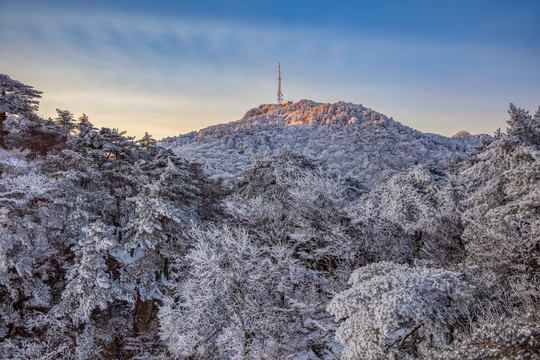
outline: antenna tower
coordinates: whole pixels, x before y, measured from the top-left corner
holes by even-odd
[[[282,103],[283,101],[283,95],[281,89],[281,83],[280,66],[280,62],[278,62],[278,84],[277,99],[277,103],[278,105]]]

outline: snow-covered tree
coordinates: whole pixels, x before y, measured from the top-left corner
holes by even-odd
[[[35,111],[37,111],[39,103],[36,99],[41,97],[41,91],[36,90],[31,86],[23,84],[19,81],[15,80],[4,74],[0,74],[0,147],[5,149],[4,138],[6,134],[4,127],[4,122],[9,114],[18,114],[29,118],[33,116]]]
[[[103,149],[105,150],[107,158],[112,158],[117,159],[123,157],[127,155],[131,155],[136,146],[135,142],[132,141],[136,138],[133,136],[127,136],[125,131],[120,131],[114,128],[112,129],[103,127],[99,131],[99,135],[106,141],[103,145]]]
[[[480,318],[477,325],[470,331],[466,331],[456,334],[456,341],[442,351],[433,351],[430,358],[445,360],[459,360],[463,359],[478,360],[515,359],[536,360],[540,359],[540,319],[537,313],[519,313],[519,314],[491,316],[487,318]]]
[[[40,210],[45,209],[53,202],[52,195],[58,183],[40,174],[30,173],[17,176],[8,176],[4,175],[0,181],[0,200],[2,217],[0,229],[1,234],[0,239],[0,287],[5,296],[2,305],[8,306],[13,310],[15,306],[22,309],[49,305],[50,297],[48,286],[44,282],[49,275],[46,263],[55,252],[47,241],[47,231],[41,223]],[[2,322],[3,326],[16,326],[21,317],[17,315],[18,320],[12,319],[8,321]],[[3,311],[1,315],[13,316],[12,311]],[[37,276],[43,270],[42,274]]]
[[[272,246],[260,244],[256,238],[243,229],[226,227],[222,228],[216,227],[206,230],[195,230],[193,235],[197,242],[186,258],[189,269],[187,276],[173,294],[181,300],[177,303],[172,297],[160,311],[161,336],[168,344],[169,351],[178,358],[194,356],[203,359],[247,359],[290,358],[294,356],[330,356],[325,343],[319,341],[329,332],[320,321],[316,307],[320,307],[320,300],[316,302],[317,285],[311,282],[313,275],[309,274],[286,245]],[[314,334],[318,324],[319,336]]]
[[[198,197],[199,189],[188,169],[171,153],[166,151],[157,155],[151,162],[138,164],[140,170],[143,174],[140,179],[144,183],[136,195],[126,199],[133,208],[133,215],[129,218],[122,231],[123,260],[127,263],[124,276],[134,283],[140,284],[138,289],[141,300],[151,299],[155,296],[160,297],[159,293],[163,290],[163,282],[169,279],[169,274],[173,265],[172,260],[177,259],[179,263],[183,263],[183,258],[190,246],[187,233],[192,224],[199,221],[197,214],[200,203]]]
[[[328,306],[328,311],[342,321],[335,338],[344,345],[342,359],[418,358],[425,350],[433,347],[440,348],[452,341],[453,333],[461,317],[467,315],[467,310],[471,297],[471,288],[460,273],[434,268],[413,267],[387,262],[379,262],[357,269],[351,276],[349,282],[350,288],[336,295]]]
[[[70,133],[74,128],[75,130],[76,125],[73,113],[72,114],[69,110],[65,110],[57,109],[56,110],[58,116],[54,119],[58,124],[66,133]]]
[[[190,264],[190,271],[187,279],[178,290],[177,295],[183,300],[178,304],[170,303],[160,312],[161,336],[168,341],[170,352],[179,357],[196,356],[200,358],[251,358],[267,353],[272,357],[274,349],[273,344],[279,343],[282,333],[280,317],[279,308],[279,297],[274,292],[280,279],[269,271],[272,265],[269,255],[253,242],[245,231],[227,228],[217,229],[206,231],[198,231],[193,235],[199,239],[185,260]]]
[[[509,107],[509,111],[510,118],[507,123],[508,123],[507,134],[510,136],[518,137],[531,144],[540,145],[540,107],[532,118],[527,111],[517,107],[511,103]]]
[[[153,136],[147,133],[149,132],[145,132],[145,135],[140,139],[135,142],[142,148],[142,149],[147,150],[156,146],[157,144],[157,140],[156,140],[152,137]]]
[[[463,243],[460,236],[463,229],[460,219],[465,192],[458,178],[430,165],[417,165],[397,174],[391,174],[388,178],[384,179],[366,195],[360,198],[348,207],[353,223],[362,229],[365,245],[370,261],[391,260],[400,262],[418,259],[428,259],[441,264],[455,264],[461,258],[463,251]]]
[[[129,294],[133,289],[126,285],[112,279],[107,263],[110,253],[116,246],[112,228],[98,221],[83,229],[85,236],[78,241],[74,248],[75,262],[66,275],[66,286],[62,294],[62,301],[59,305],[57,311],[63,315],[67,315],[77,323],[87,321],[95,309],[99,308],[103,310],[108,308],[109,304],[116,300],[129,300],[134,297]]]
[[[483,277],[481,281],[493,291],[492,295],[501,298],[510,297],[515,304],[531,305],[537,307],[540,292],[540,219],[540,145],[536,142],[540,129],[540,117],[531,118],[524,110],[511,106],[508,134],[488,144],[471,158],[470,166],[463,173],[468,185],[469,193],[467,201],[468,209],[463,215],[463,220],[466,225],[463,236],[466,241],[467,262],[480,267],[476,274]]]

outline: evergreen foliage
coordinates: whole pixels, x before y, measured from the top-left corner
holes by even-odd
[[[473,149],[481,144],[481,139],[490,137],[486,135],[447,138],[439,135],[423,133],[405,126],[383,115],[361,105],[339,102],[332,104],[322,104],[307,100],[302,100],[290,105],[262,105],[247,112],[241,120],[214,126],[184,135],[163,139],[161,144],[188,160],[202,163],[207,173],[212,177],[234,177],[256,158],[271,154],[276,154],[284,147],[288,148],[294,153],[320,162],[325,161],[329,169],[342,176],[359,178],[369,185],[375,185],[384,175],[387,170],[400,171],[417,164],[430,163],[440,167],[451,161],[454,156],[458,155],[463,159],[468,158]]]
[[[20,115],[27,118],[33,117],[38,109],[39,102],[36,99],[41,97],[41,91],[36,90],[32,87],[15,80],[4,74],[0,74],[0,148],[5,148],[5,142],[4,138],[6,134],[6,130],[4,128],[4,123],[8,115]]]
[[[84,113],[77,120],[69,110],[59,110],[57,119],[41,119],[36,113],[40,91],[0,74],[2,127],[0,158],[0,359],[373,359],[540,359],[540,109],[533,115],[510,104],[507,134],[498,131],[494,138],[486,138],[473,154],[469,151],[479,140],[463,133],[454,140],[422,136],[369,109],[345,103],[320,104],[304,101],[285,107],[266,105],[250,110],[241,122],[212,128],[174,141],[191,143],[184,155],[201,161],[211,153],[236,154],[227,160],[220,155],[195,164],[160,146],[148,133],[138,140],[117,129],[96,129]],[[344,133],[361,136],[361,130],[374,151],[373,159],[330,153],[348,141]],[[316,156],[298,150],[297,145],[283,147],[294,134],[308,141]],[[412,147],[419,151],[413,155],[391,154]],[[276,126],[285,121],[291,127]]]

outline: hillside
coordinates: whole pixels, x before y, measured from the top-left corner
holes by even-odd
[[[209,174],[213,177],[222,176],[226,177],[237,173],[251,163],[252,157],[277,153],[282,147],[287,147],[293,152],[317,160],[325,161],[329,168],[342,175],[360,177],[372,184],[376,182],[385,170],[399,171],[416,164],[429,163],[436,165],[445,165],[457,155],[466,159],[475,148],[481,144],[481,137],[471,136],[459,136],[455,138],[448,138],[440,135],[424,133],[405,126],[384,115],[363,106],[341,102],[330,104],[323,104],[308,100],[303,100],[289,105],[261,105],[248,111],[241,120],[209,127],[200,131],[161,140],[162,146],[172,149],[175,153],[191,161],[202,163]]]
[[[287,147],[320,149],[319,159],[330,158],[329,164],[340,170],[339,156],[364,159],[362,175],[406,166],[406,161],[434,161],[436,155],[466,154],[472,142],[419,133],[361,106],[341,103],[330,105],[304,101],[292,106],[265,105],[250,111],[243,120],[175,139],[187,141],[185,146],[208,146],[199,157],[214,155],[209,164],[232,169],[227,181],[212,180],[197,165],[163,148],[148,134],[138,140],[117,129],[95,128],[86,114],[76,118],[69,110],[58,109],[56,119],[41,119],[36,113],[40,92],[0,73],[0,156],[0,359],[101,359],[118,360],[191,359],[210,360],[257,359],[322,360],[349,359],[422,359],[445,360],[474,359],[540,359],[540,109],[533,115],[510,103],[507,134],[500,132],[471,155],[469,161],[456,161],[447,169],[423,163],[371,182],[369,187],[357,178],[344,178],[309,158],[287,149],[253,159],[240,173],[221,152],[230,140],[235,161],[246,155],[235,152],[235,142],[255,153]],[[464,131],[458,138],[479,140]],[[265,138],[264,146],[255,142]]]

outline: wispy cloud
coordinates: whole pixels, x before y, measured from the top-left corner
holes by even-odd
[[[439,43],[433,40],[383,36],[310,26],[282,25],[278,29],[266,24],[257,25],[208,19],[178,18],[97,11],[84,13],[49,11],[30,12],[22,19],[3,12],[0,16],[0,47],[8,54],[0,59],[2,70],[46,92],[41,111],[48,115],[57,107],[66,107],[73,111],[91,113],[101,124],[118,122],[137,135],[154,126],[149,119],[163,123],[156,136],[173,135],[170,130],[187,131],[214,123],[238,119],[248,107],[274,100],[275,66],[280,59],[284,66],[284,90],[288,99],[311,98],[322,101],[344,100],[363,103],[411,125],[437,132],[434,118],[438,109],[451,114],[454,107],[462,107],[456,114],[458,128],[471,124],[467,119],[458,124],[465,108],[476,119],[486,121],[495,114],[491,100],[500,102],[497,114],[510,101],[520,100],[528,106],[538,94],[537,90],[527,92],[540,81],[540,73],[537,69],[538,48],[512,53],[492,45],[469,43]],[[491,131],[504,121],[504,112],[498,124],[483,123],[473,130]]]

